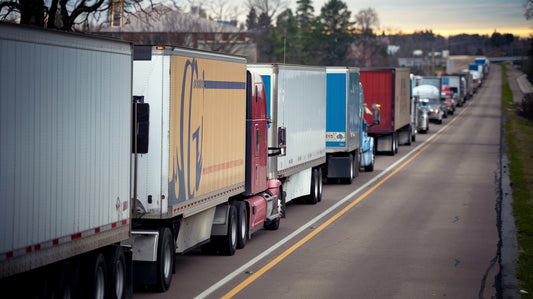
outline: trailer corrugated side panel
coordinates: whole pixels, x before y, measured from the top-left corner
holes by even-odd
[[[170,144],[169,179],[169,202],[176,205],[175,210],[188,209],[190,202],[197,202],[201,205],[215,205],[222,201],[226,201],[230,195],[243,192],[245,179],[246,119],[246,63],[244,59],[226,60],[203,57],[194,58],[181,56],[173,56],[171,63]]]
[[[255,71],[261,75],[266,88],[268,117],[272,117],[273,100],[277,99],[277,125],[286,127],[287,150],[286,155],[277,158],[277,177],[284,177],[324,163],[326,150],[325,140],[326,116],[326,72],[325,67],[318,67],[287,65],[252,65],[248,65],[249,69]],[[269,139],[269,147],[277,147],[277,141]],[[278,130],[270,126],[269,131],[269,136],[276,136],[273,130]],[[275,68],[279,68],[276,74]],[[277,84],[277,90],[274,89]]]
[[[396,68],[395,71],[395,118],[394,122],[395,130],[398,130],[410,124],[410,72],[408,68]]]
[[[32,269],[128,238],[129,234],[131,90],[131,76],[132,58],[130,44],[49,31],[2,25],[0,29],[0,64],[2,68],[0,75],[0,184],[2,209],[0,209],[0,277]]]
[[[368,126],[368,133],[390,133],[394,132],[394,83],[394,69],[373,70],[363,69],[360,72],[360,80],[362,84],[365,102],[366,102],[368,107],[372,107],[373,104],[380,104],[380,125]],[[365,119],[368,124],[373,122],[372,116],[368,114],[365,114]]]
[[[343,152],[347,152],[352,151],[359,147],[360,137],[360,130],[361,120],[359,116],[361,112],[359,97],[359,71],[357,68],[335,67],[327,67],[327,105],[326,128],[326,145],[328,153]]]
[[[170,218],[179,215],[190,216],[227,201],[229,196],[244,192],[245,171],[246,93],[246,61],[242,58],[212,53],[175,49],[153,54],[152,61],[135,61],[134,74],[134,82],[142,86],[134,86],[134,95],[145,95],[145,101],[150,103],[150,138],[149,153],[140,158],[139,175],[143,182],[140,182],[138,197],[147,211],[143,218]],[[152,197],[152,203],[148,201],[148,196]]]
[[[319,67],[304,67],[280,65],[278,77],[278,125],[287,127],[287,155],[278,159],[278,173],[283,176],[298,172],[305,169],[325,163],[325,150],[326,102],[326,75],[325,68]]]

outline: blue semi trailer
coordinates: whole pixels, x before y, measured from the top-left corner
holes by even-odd
[[[363,91],[359,75],[359,68],[351,67],[327,67],[327,93],[326,116],[326,162],[323,171],[328,182],[335,182],[340,181],[347,184],[351,184],[361,168],[372,172],[374,164],[374,140],[366,134],[367,125],[364,119],[364,113],[373,113],[364,106]],[[374,113],[375,123],[379,118],[379,113]]]

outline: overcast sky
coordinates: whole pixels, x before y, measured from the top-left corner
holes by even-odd
[[[526,37],[533,34],[533,20],[527,21],[524,16],[524,0],[400,0],[345,0],[353,16],[362,9],[370,7],[376,10],[380,21],[380,30],[409,33],[415,30],[422,30],[431,29],[435,33],[443,35],[466,33],[492,34],[495,30],[500,33],[509,33]],[[316,15],[327,0],[313,0]],[[296,0],[289,0],[294,13],[296,6]]]

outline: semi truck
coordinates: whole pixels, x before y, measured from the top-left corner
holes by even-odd
[[[399,144],[411,144],[412,136],[411,115],[410,84],[410,76],[409,69],[405,68],[360,68],[360,80],[364,88],[365,98],[365,102],[370,106],[375,104],[380,105],[380,124],[368,128],[368,135],[374,138],[375,146],[377,152],[386,152],[392,155],[397,154]],[[366,123],[372,123],[371,115],[365,115]]]
[[[475,64],[481,65],[483,70],[482,73],[482,78],[484,79],[485,76],[488,75],[490,65],[490,61],[487,57],[481,56],[483,57],[476,57],[474,61]]]
[[[474,64],[470,64],[469,67],[469,71],[472,77],[472,81],[473,91],[475,94],[481,85],[482,81],[483,66],[482,65]]]
[[[441,77],[437,76],[414,76],[413,88],[422,85],[430,85],[434,86],[439,90],[443,89],[442,88],[442,82]]]
[[[456,55],[454,56],[449,56],[446,61],[446,73],[449,74],[455,73],[459,73],[466,69],[468,69],[469,65],[470,64],[474,62],[475,58],[474,56],[464,55]]]
[[[417,86],[413,88],[413,95],[418,98],[423,109],[428,112],[428,121],[432,120],[439,124],[442,124],[442,120],[446,112],[443,104],[441,100],[441,92],[438,88],[433,85],[427,84],[423,84]]]
[[[373,169],[374,159],[373,139],[366,134],[367,125],[364,119],[365,107],[362,86],[359,79],[359,68],[351,67],[332,67],[326,67],[327,77],[326,131],[325,137],[326,143],[326,163],[323,168],[323,173],[328,182],[332,182],[340,180],[344,183],[351,184],[361,168],[369,171]],[[373,113],[374,116],[379,117],[379,113]],[[373,124],[379,120],[374,117]]]
[[[456,104],[456,106],[460,107],[464,105],[466,92],[465,91],[465,83],[459,75],[444,75],[446,76],[442,76],[442,85],[445,86],[449,86],[452,93],[453,98]]]
[[[0,162],[2,201],[0,236],[0,283],[3,292],[20,297],[44,298],[59,297],[123,298],[132,296],[133,284],[151,285],[154,290],[164,291],[169,288],[174,270],[174,255],[200,247],[228,256],[244,247],[252,232],[262,228],[277,230],[282,213],[282,186],[277,178],[267,179],[268,158],[275,158],[287,149],[281,129],[279,143],[268,147],[265,88],[259,75],[247,71],[245,58],[183,49],[147,47],[134,50],[130,43],[81,35],[24,27],[20,25],[0,24],[0,59],[3,69],[1,75]]]
[[[362,124],[360,131],[361,157],[360,165],[360,169],[370,172],[374,170],[375,158],[375,152],[374,141],[373,137],[368,135],[368,128],[379,124],[381,120],[380,119],[380,105],[374,103],[370,109],[364,99],[364,90],[360,81],[359,84],[359,97],[363,107],[363,111],[361,116]],[[373,115],[373,122],[368,124],[363,116],[367,114],[368,115]]]
[[[462,87],[464,87],[464,97],[465,101],[469,99],[473,96],[474,92],[473,83],[473,77],[469,70],[464,70],[463,72],[455,74],[455,75],[459,75],[461,77]]]
[[[322,167],[326,162],[326,144],[324,136],[326,135],[326,67],[277,64],[249,64],[248,69],[261,75],[265,86],[267,101],[267,116],[269,120],[269,147],[282,147],[277,144],[280,138],[286,140],[282,143],[287,147],[284,155],[271,158],[268,169],[268,178],[281,180],[283,184],[284,199],[287,204],[295,199],[303,199],[306,203],[315,204],[321,201],[322,195]]]

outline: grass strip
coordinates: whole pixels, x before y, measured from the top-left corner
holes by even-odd
[[[518,115],[517,110],[518,106],[513,101],[513,97],[511,89],[509,85],[507,73],[508,68],[504,65],[502,68],[503,79],[502,80],[502,107],[504,115],[504,139],[506,146],[506,151],[509,161],[509,171],[512,184],[513,200],[513,212],[515,217],[519,255],[518,259],[517,278],[520,282],[521,288],[529,293],[521,295],[524,297],[533,297],[533,123]]]

